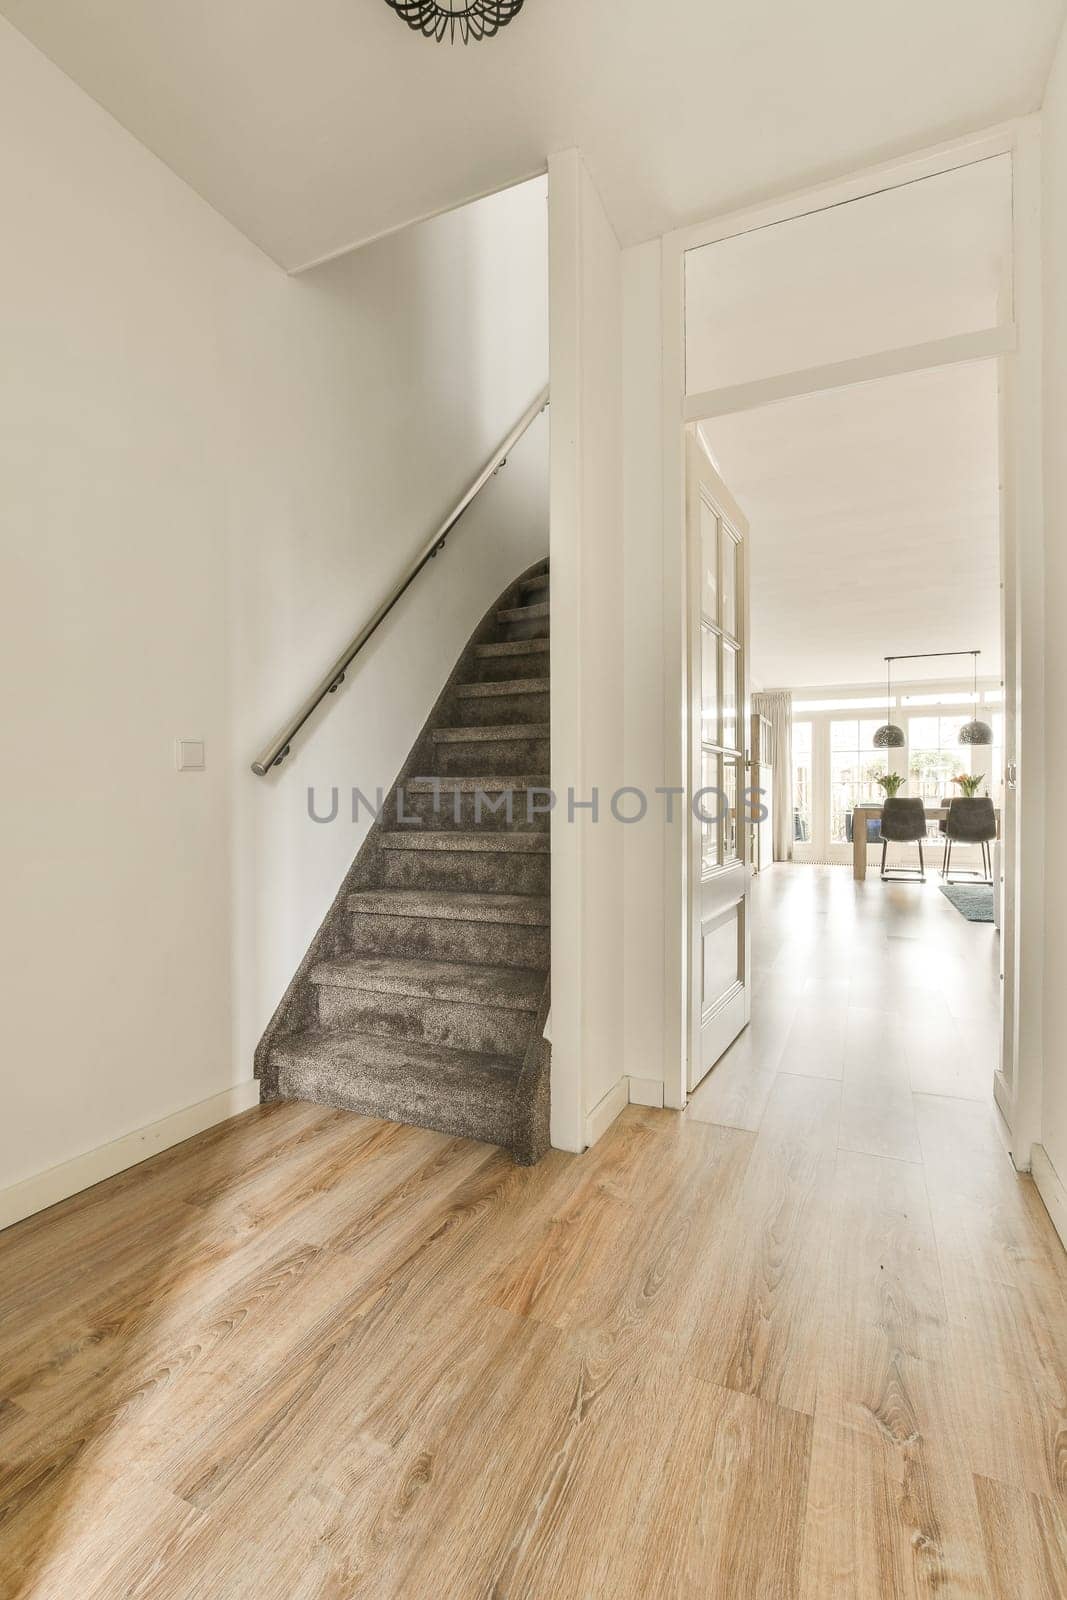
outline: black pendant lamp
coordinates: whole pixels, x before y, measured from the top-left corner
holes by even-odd
[[[960,728],[958,741],[961,746],[990,746],[994,743],[992,726],[977,718],[978,697],[977,692],[977,659],[979,652],[971,652],[973,661],[973,718]]]
[[[385,2],[414,30],[440,42],[446,38],[453,43],[458,35],[463,44],[493,36],[519,13],[526,0],[450,0],[389,0]]]
[[[887,721],[874,732],[873,745],[877,748],[900,748],[906,745],[906,738],[903,730],[891,721],[892,700],[891,689],[891,675],[892,657],[886,657],[887,667]]]

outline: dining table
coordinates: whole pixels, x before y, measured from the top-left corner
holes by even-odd
[[[867,823],[871,820],[881,820],[882,803],[875,802],[855,806],[853,813],[853,878],[859,882],[865,878],[867,869],[867,848],[869,843]],[[928,820],[942,820],[948,815],[948,807],[941,805],[926,805],[925,813]],[[1000,835],[1001,815],[999,807],[996,811],[998,839]]]

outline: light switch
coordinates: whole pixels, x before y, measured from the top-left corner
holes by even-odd
[[[178,738],[175,742],[176,765],[178,771],[197,771],[204,770],[206,765],[205,754],[205,744],[203,740]]]

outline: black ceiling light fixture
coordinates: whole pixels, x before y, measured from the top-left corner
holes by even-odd
[[[447,37],[453,44],[458,36],[463,44],[495,35],[500,29],[514,19],[523,7],[525,0],[450,0],[400,0],[386,0],[387,4],[415,31],[441,42]]]
[[[877,748],[902,748],[906,743],[905,734],[900,727],[892,723],[891,712],[893,704],[891,690],[891,668],[894,657],[888,656],[885,659],[887,663],[887,721],[874,732],[873,745]]]
[[[930,659],[968,655],[972,656],[973,682],[973,715],[971,720],[961,726],[957,742],[962,746],[990,746],[995,742],[992,727],[977,717],[978,694],[977,687],[977,661],[980,650],[962,651],[931,652],[908,655],[887,656],[887,694],[892,663],[899,660]],[[874,747],[901,747],[906,743],[903,731],[888,721],[876,731],[873,738]]]

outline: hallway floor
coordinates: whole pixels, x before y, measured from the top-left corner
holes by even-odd
[[[756,1019],[681,1116],[631,1107],[584,1158],[553,1154],[529,1170],[484,1146],[297,1102],[257,1109],[0,1235],[0,1591],[6,1598],[340,1600],[347,1596],[645,1597],[756,1600],[914,1596],[1062,1597],[1067,1582],[1067,1261],[1031,1182],[1014,1175],[988,1094],[997,991],[993,929],[964,922],[934,887],[854,885],[847,870],[777,867],[755,885]]]

